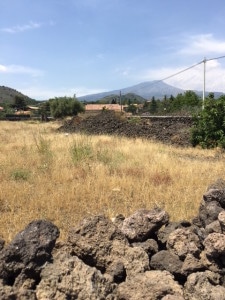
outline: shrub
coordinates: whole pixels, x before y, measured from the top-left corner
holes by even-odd
[[[218,100],[210,99],[206,101],[204,110],[198,115],[194,117],[194,124],[192,129],[191,138],[192,145],[195,146],[199,145],[203,148],[211,148],[218,147],[225,148],[225,96],[221,96]]]
[[[49,100],[51,115],[55,118],[62,118],[68,116],[72,116],[76,115],[81,112],[84,112],[84,107],[76,98],[64,97],[60,97],[62,98],[57,98],[51,99]]]
[[[25,181],[28,180],[30,174],[29,171],[22,169],[17,169],[13,171],[12,171],[11,175],[12,179],[16,180],[17,181],[21,180]]]

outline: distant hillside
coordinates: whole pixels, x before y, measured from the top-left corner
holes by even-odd
[[[130,101],[132,103],[142,103],[146,101],[146,99],[140,96],[133,93],[129,93],[127,94],[121,94],[121,101],[127,103]],[[120,102],[120,94],[112,94],[108,96],[106,96],[97,101],[94,101],[100,104],[114,103],[113,102],[114,100],[116,104]]]
[[[24,95],[16,90],[5,86],[0,86],[0,103],[4,103],[11,104],[14,102],[15,96],[19,96],[24,98],[27,104],[33,105],[38,103],[39,102],[35,100],[28,97],[29,96]]]
[[[168,97],[172,95],[175,96],[180,93],[184,93],[185,91],[167,84],[161,81],[147,81],[149,82],[144,82],[130,87],[124,88],[120,90],[114,90],[112,91],[95,94],[79,97],[79,100],[90,102],[99,100],[110,95],[118,95],[118,97],[121,91],[122,95],[128,94],[131,93],[131,94],[135,94],[145,99],[150,100],[153,96],[158,99],[162,99],[165,95]]]

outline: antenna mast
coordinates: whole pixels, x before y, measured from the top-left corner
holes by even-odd
[[[205,86],[206,72],[206,58],[204,58],[203,63],[203,99],[202,106],[202,110],[204,110],[205,98]]]

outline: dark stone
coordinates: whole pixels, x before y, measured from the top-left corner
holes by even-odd
[[[133,248],[134,247],[140,247],[148,254],[149,258],[153,257],[151,256],[158,252],[158,246],[157,242],[153,239],[149,239],[144,242],[134,243],[132,243]]]
[[[162,250],[152,256],[150,263],[150,268],[156,270],[166,270],[170,272],[170,273],[174,275],[181,274],[181,270],[183,262],[180,260],[179,256],[167,250]]]
[[[0,251],[2,251],[4,247],[5,243],[5,241],[4,240],[0,238]]]
[[[211,189],[217,189],[221,190],[225,189],[225,180],[221,178],[220,178],[215,181],[215,182],[208,186],[207,191]]]
[[[199,209],[199,218],[201,222],[203,227],[205,227],[211,223],[217,220],[220,212],[224,210],[223,209],[217,201],[213,200],[214,201],[206,202],[202,202]]]
[[[217,220],[213,222],[206,226],[205,229],[206,236],[211,233],[215,232],[220,233],[222,233],[221,226],[220,227],[220,222]]]
[[[124,266],[123,262],[117,261],[119,262],[113,262],[107,270],[106,273],[112,276],[115,283],[120,283],[124,281],[125,281],[126,277],[126,270]]]
[[[207,191],[203,196],[204,201],[207,203],[216,201],[221,207],[225,209],[225,189],[211,189]]]
[[[33,278],[37,283],[39,280],[39,274],[42,267],[45,263],[51,260],[51,252],[55,244],[56,239],[59,237],[59,231],[57,227],[50,222],[43,220],[38,220],[30,223],[24,230],[17,234],[13,241],[1,252],[0,257],[0,277],[5,284],[13,286],[14,284],[20,286],[22,285],[24,281],[28,278]]]
[[[179,228],[186,228],[191,226],[191,223],[187,221],[181,221],[179,222],[171,222],[166,225],[160,229],[157,233],[157,237],[159,242],[163,245],[165,245],[167,241],[169,234],[175,230]]]

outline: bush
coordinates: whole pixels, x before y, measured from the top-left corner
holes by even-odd
[[[58,98],[50,99],[49,102],[51,115],[55,118],[62,118],[68,116],[72,116],[76,115],[81,112],[84,112],[84,107],[76,98],[64,97],[60,97],[62,98]]]
[[[194,117],[194,124],[192,129],[191,138],[192,145],[195,146],[199,145],[203,148],[211,148],[218,147],[225,148],[225,96],[221,96],[218,100],[210,99],[206,101],[204,110],[198,115]]]
[[[25,181],[28,180],[29,176],[30,176],[30,172],[28,170],[20,169],[15,169],[17,170],[13,170],[11,174],[12,179],[13,179],[17,181],[21,180]]]

